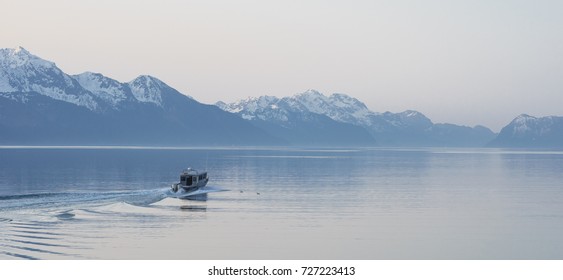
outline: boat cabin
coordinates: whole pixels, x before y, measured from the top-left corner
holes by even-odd
[[[193,187],[200,186],[205,186],[208,180],[208,177],[207,172],[198,172],[198,171],[194,169],[188,168],[187,170],[183,171],[180,177],[180,184],[183,186],[191,187],[192,185]]]

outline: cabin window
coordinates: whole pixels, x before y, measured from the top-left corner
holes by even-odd
[[[186,184],[187,186],[192,185],[192,177],[190,176],[188,176],[186,177],[187,181],[186,179]]]

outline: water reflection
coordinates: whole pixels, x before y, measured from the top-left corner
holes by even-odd
[[[181,208],[180,209],[189,211],[194,212],[206,212],[207,210],[207,206],[195,205],[183,205],[179,207]]]
[[[181,198],[183,200],[201,201],[207,201],[208,199],[208,194],[206,193],[202,194],[194,195],[190,196]]]

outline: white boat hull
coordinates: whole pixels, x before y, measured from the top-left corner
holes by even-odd
[[[192,196],[203,195],[209,193],[225,191],[227,191],[227,190],[215,187],[210,186],[206,186],[206,187],[197,188],[196,190],[191,191],[187,191],[181,187],[177,192],[171,191],[170,190],[172,198],[173,197],[180,198],[187,198]]]

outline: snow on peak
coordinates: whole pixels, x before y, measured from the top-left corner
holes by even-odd
[[[513,128],[513,135],[521,135],[525,134],[530,131],[534,130],[534,127],[538,125],[537,124],[539,119],[533,116],[531,116],[526,114],[522,114],[518,116],[511,122],[510,126],[511,124]]]
[[[329,99],[334,106],[342,110],[346,111],[357,119],[359,120],[367,118],[370,116],[375,114],[367,108],[367,107],[364,103],[357,99],[344,94],[338,93],[330,95]]]
[[[289,112],[287,111],[292,109],[287,104],[282,102],[283,100],[273,96],[262,96],[258,97],[249,97],[230,104],[226,104],[222,102],[217,102],[216,105],[223,110],[228,112],[240,114],[242,118],[249,120],[257,119],[266,120],[287,121]]]
[[[90,95],[72,78],[63,72],[52,62],[40,58],[32,54],[23,48],[19,47],[14,49],[0,49],[0,92],[10,93],[17,92],[23,93],[34,92],[59,100],[86,107],[91,110],[95,110],[98,106],[94,98]]]
[[[401,120],[401,124],[406,125],[412,125],[416,126],[429,127],[433,125],[432,121],[429,119],[423,114],[417,111],[411,110],[407,110],[396,114],[400,119]]]
[[[522,114],[518,116],[512,121],[512,124],[516,127],[525,127],[529,124],[538,120],[536,117],[525,114]]]
[[[325,95],[314,89],[309,89],[304,92],[295,94],[293,97],[293,98],[298,99],[307,99],[311,100],[318,99],[325,99],[327,98]]]
[[[360,101],[347,95],[339,93],[334,94],[329,97],[312,88],[304,92],[296,94],[291,97],[285,97],[281,99],[271,96],[251,97],[231,104],[219,103],[215,104],[222,109],[229,112],[241,114],[244,118],[249,119],[257,118],[262,119],[273,117],[277,120],[286,119],[289,112],[312,113],[324,115],[337,121],[359,125],[369,125],[372,116],[377,114],[372,112]]]
[[[160,80],[154,77],[147,75],[141,75],[132,81],[128,83],[129,86],[133,95],[138,101],[148,103],[153,103],[162,106],[162,94],[164,89],[169,88],[166,84]]]
[[[279,101],[279,100],[277,97],[273,96],[261,96],[253,100],[257,104],[257,106],[263,107],[267,107],[273,105]]]
[[[291,98],[300,103],[304,106],[310,111],[314,113],[322,114],[326,113],[327,106],[330,106],[329,102],[330,102],[328,98],[324,95],[316,90],[310,89],[304,92],[295,95]]]
[[[236,102],[228,104],[223,103],[221,104],[217,104],[220,108],[226,111],[233,113],[238,113],[244,111],[247,115],[252,114],[261,109],[269,107],[276,104],[280,100],[276,97],[272,96],[267,96],[253,97],[248,97],[245,99],[240,100]]]
[[[97,73],[89,72],[71,76],[63,72],[52,62],[37,57],[22,47],[11,49],[0,49],[0,90],[1,96],[17,100],[23,100],[17,96],[28,93],[35,93],[66,102],[85,107],[93,111],[110,106],[114,107],[123,101],[137,101],[145,103],[153,103],[163,108],[163,94],[181,94],[160,80],[152,76],[142,75],[127,83],[120,82]]]
[[[532,120],[536,120],[537,119],[536,117],[525,114],[521,114],[515,118],[514,121],[517,122],[524,122]]]
[[[2,68],[7,67],[13,69],[24,66],[33,66],[39,68],[48,68],[55,67],[55,63],[40,58],[32,54],[22,47],[18,47],[10,50],[10,48],[0,49],[0,61]]]
[[[299,96],[313,98],[326,98],[326,96],[318,91],[314,89],[309,89],[302,93],[299,93],[295,95],[296,97]]]
[[[81,86],[91,92],[98,97],[110,103],[114,106],[127,98],[125,91],[125,85],[117,81],[110,78],[106,77],[99,73],[87,72],[72,76],[78,81]]]
[[[146,83],[147,85],[152,84],[156,84],[154,85],[162,86],[166,84],[157,78],[150,75],[140,75],[131,82],[134,82],[136,81]]]
[[[552,132],[554,125],[563,120],[559,117],[552,116],[540,117],[531,116],[526,114],[522,114],[517,117],[506,127],[512,127],[512,134],[515,136],[524,136],[526,135],[541,136]]]
[[[357,99],[342,93],[335,93],[328,97],[332,100],[337,100],[342,102],[351,103],[362,103]]]
[[[328,116],[332,119],[337,121],[359,125],[369,125],[371,116],[376,115],[368,109],[366,105],[357,99],[341,93],[337,93],[333,94],[329,97],[315,90],[308,90],[305,92],[294,96],[293,98],[311,112]]]
[[[14,54],[16,54],[24,56],[32,56],[32,54],[21,46],[17,46],[14,50]]]
[[[407,110],[405,111],[400,113],[402,117],[408,118],[423,117],[424,117],[424,115],[417,111],[411,110]]]
[[[21,53],[25,55],[30,55],[30,54],[27,50],[20,46],[19,46],[14,49],[14,53],[18,54]]]

